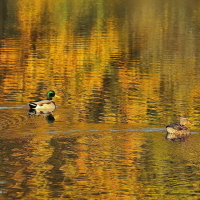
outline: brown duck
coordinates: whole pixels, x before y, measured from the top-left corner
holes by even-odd
[[[183,139],[189,136],[190,134],[190,129],[185,125],[189,124],[189,122],[187,118],[182,116],[181,118],[180,116],[180,124],[173,123],[169,125],[166,126],[167,132],[167,139],[174,140],[178,139],[180,139],[178,140]]]

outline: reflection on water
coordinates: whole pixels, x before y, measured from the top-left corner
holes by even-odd
[[[130,125],[112,125],[98,125],[76,124],[77,131],[72,127],[67,127],[56,126],[56,121],[53,126],[35,126],[35,128],[30,127],[29,130],[34,134],[18,133],[14,133],[13,130],[7,130],[1,135],[0,150],[1,168],[0,172],[2,181],[0,185],[2,193],[2,198],[8,199],[12,198],[31,199],[62,199],[66,198],[77,199],[114,199],[169,199],[179,197],[187,199],[191,199],[199,196],[199,158],[200,154],[198,134],[192,134],[189,141],[182,143],[178,143],[170,142],[165,139],[164,129],[156,128],[152,129],[130,128]],[[35,123],[38,124],[36,118]],[[90,126],[91,130],[87,130]]]
[[[0,128],[0,199],[131,199],[199,199],[199,137],[200,113],[199,38],[199,2],[194,0],[187,1],[154,0],[146,2],[102,0],[95,1],[37,0],[5,0],[0,2],[0,109],[1,113]],[[186,115],[192,123],[190,128],[194,133],[187,141],[175,143],[165,139],[165,126],[170,123],[176,123],[179,115]],[[55,100],[57,108],[53,113],[28,112],[28,102],[44,97],[46,93],[50,89],[55,91],[61,98]]]
[[[48,123],[53,123],[55,120],[54,115],[53,117],[53,113],[46,113],[36,112],[36,110],[34,110],[30,109],[28,113],[28,115],[33,116],[44,116],[46,119]]]
[[[126,3],[119,1],[114,4],[110,1],[105,2],[100,0],[96,3],[89,1],[80,2],[76,0],[70,3],[63,0],[42,2],[37,0],[32,1],[22,0],[15,2],[11,0],[5,0],[1,5],[5,8],[0,20],[1,24],[1,42],[0,51],[1,55],[0,70],[0,100],[5,102],[25,103],[42,97],[50,89],[54,90],[62,97],[58,101],[62,107],[72,106],[72,115],[74,121],[80,120],[88,122],[116,122],[156,124],[164,122],[169,123],[177,118],[177,115],[189,115],[199,126],[199,91],[199,35],[198,24],[199,19],[197,10],[199,3],[195,1],[176,2],[166,1],[161,5],[159,0],[154,0],[150,3],[135,3],[131,0]],[[27,15],[31,9],[31,14]]]

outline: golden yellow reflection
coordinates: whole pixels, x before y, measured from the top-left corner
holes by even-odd
[[[198,92],[198,75],[195,70],[198,63],[195,59],[194,35],[188,35],[188,46],[184,43],[185,35],[179,35],[178,41],[171,34],[167,39],[165,36],[176,31],[171,29],[176,22],[176,17],[172,16],[168,4],[164,4],[164,11],[161,18],[153,10],[160,9],[155,0],[153,6],[148,4],[137,4],[137,12],[131,13],[131,7],[127,11],[126,15],[120,12],[118,16],[113,10],[123,5],[120,1],[114,7],[108,16],[104,15],[105,9],[101,1],[95,4],[91,1],[87,2],[81,12],[82,5],[86,2],[75,1],[70,4],[65,1],[59,0],[59,2],[47,1],[33,1],[21,0],[15,3],[16,9],[15,16],[18,35],[1,39],[1,66],[3,86],[0,96],[4,101],[27,102],[36,97],[40,98],[50,89],[56,90],[62,98],[58,102],[62,105],[72,104],[77,111],[82,112],[77,115],[86,119],[88,115],[88,104],[93,103],[93,107],[101,105],[103,114],[99,120],[115,122],[119,121],[124,122],[136,121],[149,123],[148,115],[153,115],[155,123],[158,119],[163,117],[161,113],[165,113],[168,117],[173,114],[195,116],[194,103],[198,106],[198,102],[193,100],[199,98]],[[92,13],[91,5],[99,9],[95,19],[89,18]],[[187,24],[183,24],[176,33],[184,30]],[[105,98],[104,102],[97,103],[101,97]],[[150,7],[147,13],[141,11]],[[127,6],[133,5],[129,1]],[[114,102],[118,105],[115,109]],[[172,21],[168,20],[171,15]],[[184,54],[187,48],[187,55]],[[70,12],[72,8],[74,13]]]
[[[71,1],[61,0],[20,0],[16,1],[4,0],[0,9],[3,13],[0,19],[0,34],[1,38],[0,53],[0,101],[1,117],[0,128],[1,132],[0,155],[2,166],[0,173],[3,179],[0,195],[10,198],[31,199],[135,199],[161,199],[176,198],[181,193],[184,198],[190,199],[193,193],[198,196],[198,179],[199,159],[198,134],[193,134],[191,138],[187,143],[181,144],[166,143],[164,136],[165,125],[177,121],[180,114],[188,116],[193,125],[194,131],[199,130],[200,91],[199,60],[199,3],[195,1],[165,1],[155,0],[144,2],[114,0],[75,0]],[[41,114],[28,115],[28,102],[34,100],[45,98],[45,93],[52,88],[61,98],[55,98],[57,108],[50,118]]]

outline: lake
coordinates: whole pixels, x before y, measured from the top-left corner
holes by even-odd
[[[56,199],[95,200],[104,199],[108,200],[179,199],[200,199],[199,181],[200,177],[200,58],[200,34],[199,30],[200,18],[200,2],[193,0],[178,1],[162,0],[141,1],[129,0],[125,2],[121,0],[56,0],[2,0],[0,4],[0,107],[1,114],[0,127],[0,199],[5,200],[18,199],[27,200]],[[191,134],[186,140],[177,142],[166,140],[166,125],[179,122],[179,116],[189,117]],[[52,114],[36,113],[30,113],[28,103],[35,100],[46,98],[46,92],[53,89],[59,97],[53,97],[57,107]]]

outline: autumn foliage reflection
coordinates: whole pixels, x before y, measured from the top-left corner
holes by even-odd
[[[199,49],[199,31],[200,7],[199,2],[191,0],[188,7],[187,1],[166,1],[154,0],[143,3],[131,0],[124,1],[120,0],[75,0],[71,1],[61,0],[5,0],[0,3],[0,10],[2,14],[0,18],[0,95],[2,113],[0,130],[1,134],[0,150],[2,185],[1,193],[9,198],[28,199],[100,199],[143,199],[151,197],[160,198],[167,198],[171,191],[178,194],[184,191],[188,194],[191,187],[195,187],[192,194],[199,191],[199,185],[195,180],[187,185],[187,180],[191,181],[191,169],[198,174],[199,155],[195,157],[194,150],[187,154],[176,146],[164,146],[163,136],[155,131],[151,134],[133,128],[152,126],[163,127],[177,119],[177,115],[187,115],[194,125],[199,125],[200,96]],[[61,98],[55,99],[58,106],[49,121],[42,116],[27,116],[25,105],[30,101],[45,97],[46,91],[53,89]],[[20,109],[2,109],[5,104],[21,105]],[[126,131],[119,129],[110,129],[110,124],[127,126]],[[168,184],[173,179],[174,188]],[[177,163],[184,163],[177,169]],[[176,181],[177,174],[182,177]]]

